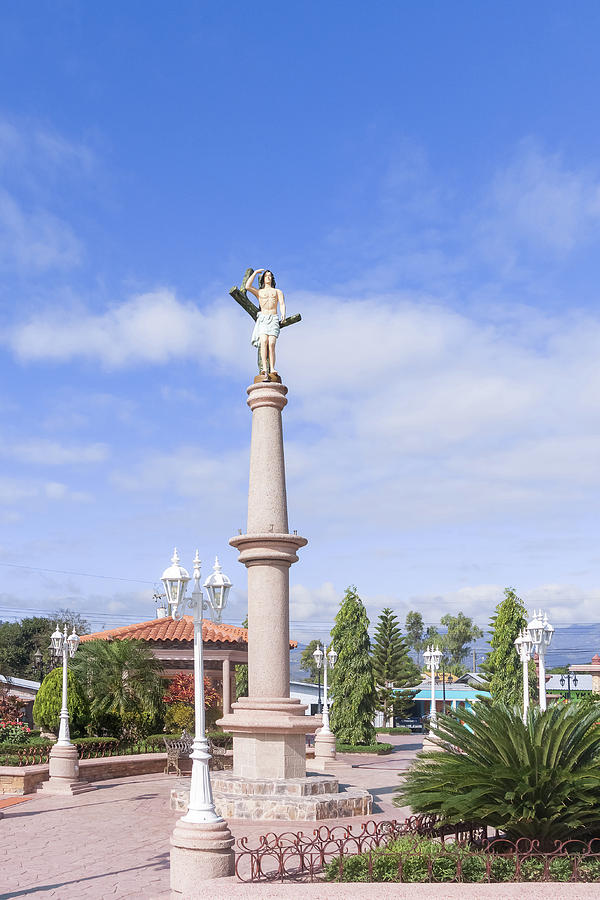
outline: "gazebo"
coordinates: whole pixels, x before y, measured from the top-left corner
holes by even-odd
[[[82,636],[81,643],[96,640],[140,640],[146,642],[156,658],[160,660],[168,677],[181,672],[193,671],[193,617],[188,615],[178,620],[165,616],[148,621],[127,625]],[[205,675],[222,697],[224,714],[231,712],[231,702],[235,695],[235,665],[248,663],[248,642],[247,629],[232,625],[203,620],[203,642]]]

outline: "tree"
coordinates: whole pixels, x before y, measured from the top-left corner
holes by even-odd
[[[318,681],[319,675],[319,670],[313,655],[317,647],[321,644],[317,639],[313,639],[302,652],[301,656],[300,665],[301,668],[309,673],[309,676],[306,680],[307,682],[314,683]]]
[[[61,630],[65,622],[70,630],[75,626],[80,635],[89,631],[89,624],[77,613],[68,609],[61,609],[51,616],[26,617],[19,622],[0,622],[0,673],[17,677],[30,677],[37,678],[39,674],[35,666],[35,653],[38,649],[42,654],[43,662],[47,668],[50,662],[49,648],[51,635],[59,623]]]
[[[415,651],[417,658],[417,665],[420,665],[420,657],[422,648],[424,631],[424,624],[421,612],[409,611],[406,616],[405,625],[407,640],[410,647]]]
[[[441,617],[440,622],[447,629],[446,634],[441,636],[443,650],[449,667],[462,666],[462,662],[472,641],[483,636],[483,632],[478,626],[474,624],[471,618],[460,612],[455,617],[448,613]]]
[[[52,621],[57,623],[62,627],[65,623],[70,633],[74,629],[79,636],[90,633],[91,629],[89,623],[80,613],[69,608],[61,607],[56,610],[50,617]]]
[[[377,704],[368,630],[369,622],[365,608],[353,585],[346,590],[331,633],[332,643],[338,655],[337,662],[332,672],[332,690],[333,702],[330,720],[332,730],[341,743],[353,745],[369,745],[375,743],[375,732],[373,720]]]
[[[505,588],[504,598],[496,607],[490,623],[492,630],[490,641],[492,649],[486,661],[481,667],[485,675],[489,680],[489,688],[494,702],[501,702],[509,706],[520,705],[523,697],[522,676],[522,666],[513,642],[527,623],[526,611],[523,601],[517,596],[513,588]]]
[[[377,689],[378,707],[383,712],[384,724],[387,725],[391,713],[402,714],[413,702],[415,693],[397,694],[395,689],[404,689],[419,683],[420,679],[419,668],[409,659],[406,641],[402,634],[397,618],[391,608],[385,608],[380,615],[375,633],[375,638],[372,655],[373,671]]]
[[[180,672],[171,678],[163,699],[168,708],[165,718],[165,725],[167,732],[176,729],[185,729],[191,732],[195,726],[195,695],[194,691],[195,681],[194,672]],[[220,708],[219,704],[220,698],[218,691],[213,687],[209,679],[205,675],[204,680],[204,700],[207,725],[214,724],[214,720],[219,717]]]
[[[53,733],[58,735],[60,720],[60,713],[62,706],[62,665],[51,671],[43,680],[37,693],[32,712],[34,721]],[[67,673],[67,707],[69,714],[70,731],[74,734],[81,734],[86,728],[88,717],[88,710],[86,700],[77,677],[69,667]]]
[[[164,692],[162,677],[162,666],[143,641],[132,640],[112,641],[100,639],[83,643],[73,661],[73,668],[88,698],[91,721],[94,728],[117,732],[117,736],[131,736],[150,732],[162,718],[164,710],[162,697]]]
[[[522,722],[520,710],[500,703],[492,704],[479,702],[473,708],[439,717],[434,733],[438,749],[421,754],[406,774],[394,805],[409,805],[414,813],[439,816],[442,823],[476,822],[501,830],[512,842],[522,837],[541,840],[542,850],[558,841],[581,835],[596,836],[600,827],[600,731],[597,727],[597,710],[577,703],[554,704],[545,711],[530,706],[526,724]]]
[[[248,686],[248,664],[237,664],[235,668],[235,680],[236,698],[247,697],[249,689]],[[242,623],[242,627],[248,629],[248,616],[246,616]]]

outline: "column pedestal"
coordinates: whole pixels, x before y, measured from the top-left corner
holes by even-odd
[[[45,793],[71,796],[95,789],[94,785],[79,780],[79,761],[77,748],[71,744],[62,746],[56,743],[51,750],[49,760],[49,780],[41,785],[37,790]]]

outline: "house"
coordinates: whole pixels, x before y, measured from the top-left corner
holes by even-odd
[[[32,709],[35,698],[40,686],[40,682],[14,677],[0,675],[0,685],[6,686],[9,695],[16,697],[24,702],[23,720],[31,727],[33,727]]]

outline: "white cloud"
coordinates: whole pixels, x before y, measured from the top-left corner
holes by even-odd
[[[5,267],[15,265],[18,269],[40,271],[52,268],[70,268],[80,263],[83,251],[81,243],[68,224],[43,208],[35,207],[26,208],[25,204],[19,202],[4,189],[0,189],[0,265]]]
[[[43,360],[65,361],[76,359],[95,361],[110,369],[127,368],[142,364],[165,364],[171,361],[187,359],[202,361],[218,359],[232,361],[236,355],[236,343],[233,336],[237,329],[231,311],[216,306],[208,312],[203,312],[193,303],[179,301],[173,292],[165,288],[136,296],[99,314],[73,310],[59,312],[54,310],[32,316],[29,321],[15,328],[9,340],[19,359],[30,361]]]
[[[57,465],[90,464],[101,462],[107,459],[109,452],[108,446],[103,443],[96,443],[87,445],[67,446],[56,441],[41,439],[28,439],[30,440],[0,444],[0,456],[6,456],[14,458],[21,462],[53,466]]]
[[[35,481],[30,478],[26,479],[10,478],[0,478],[0,506],[9,506],[20,505],[28,501],[38,502],[39,500],[81,502],[88,502],[91,498],[89,492],[74,490],[64,483],[55,481]]]
[[[567,165],[560,155],[544,152],[533,140],[523,141],[511,163],[495,175],[489,197],[489,216],[483,228],[488,250],[513,261],[524,252],[536,250],[564,256],[579,246],[600,238],[600,175],[593,170],[576,169]]]

